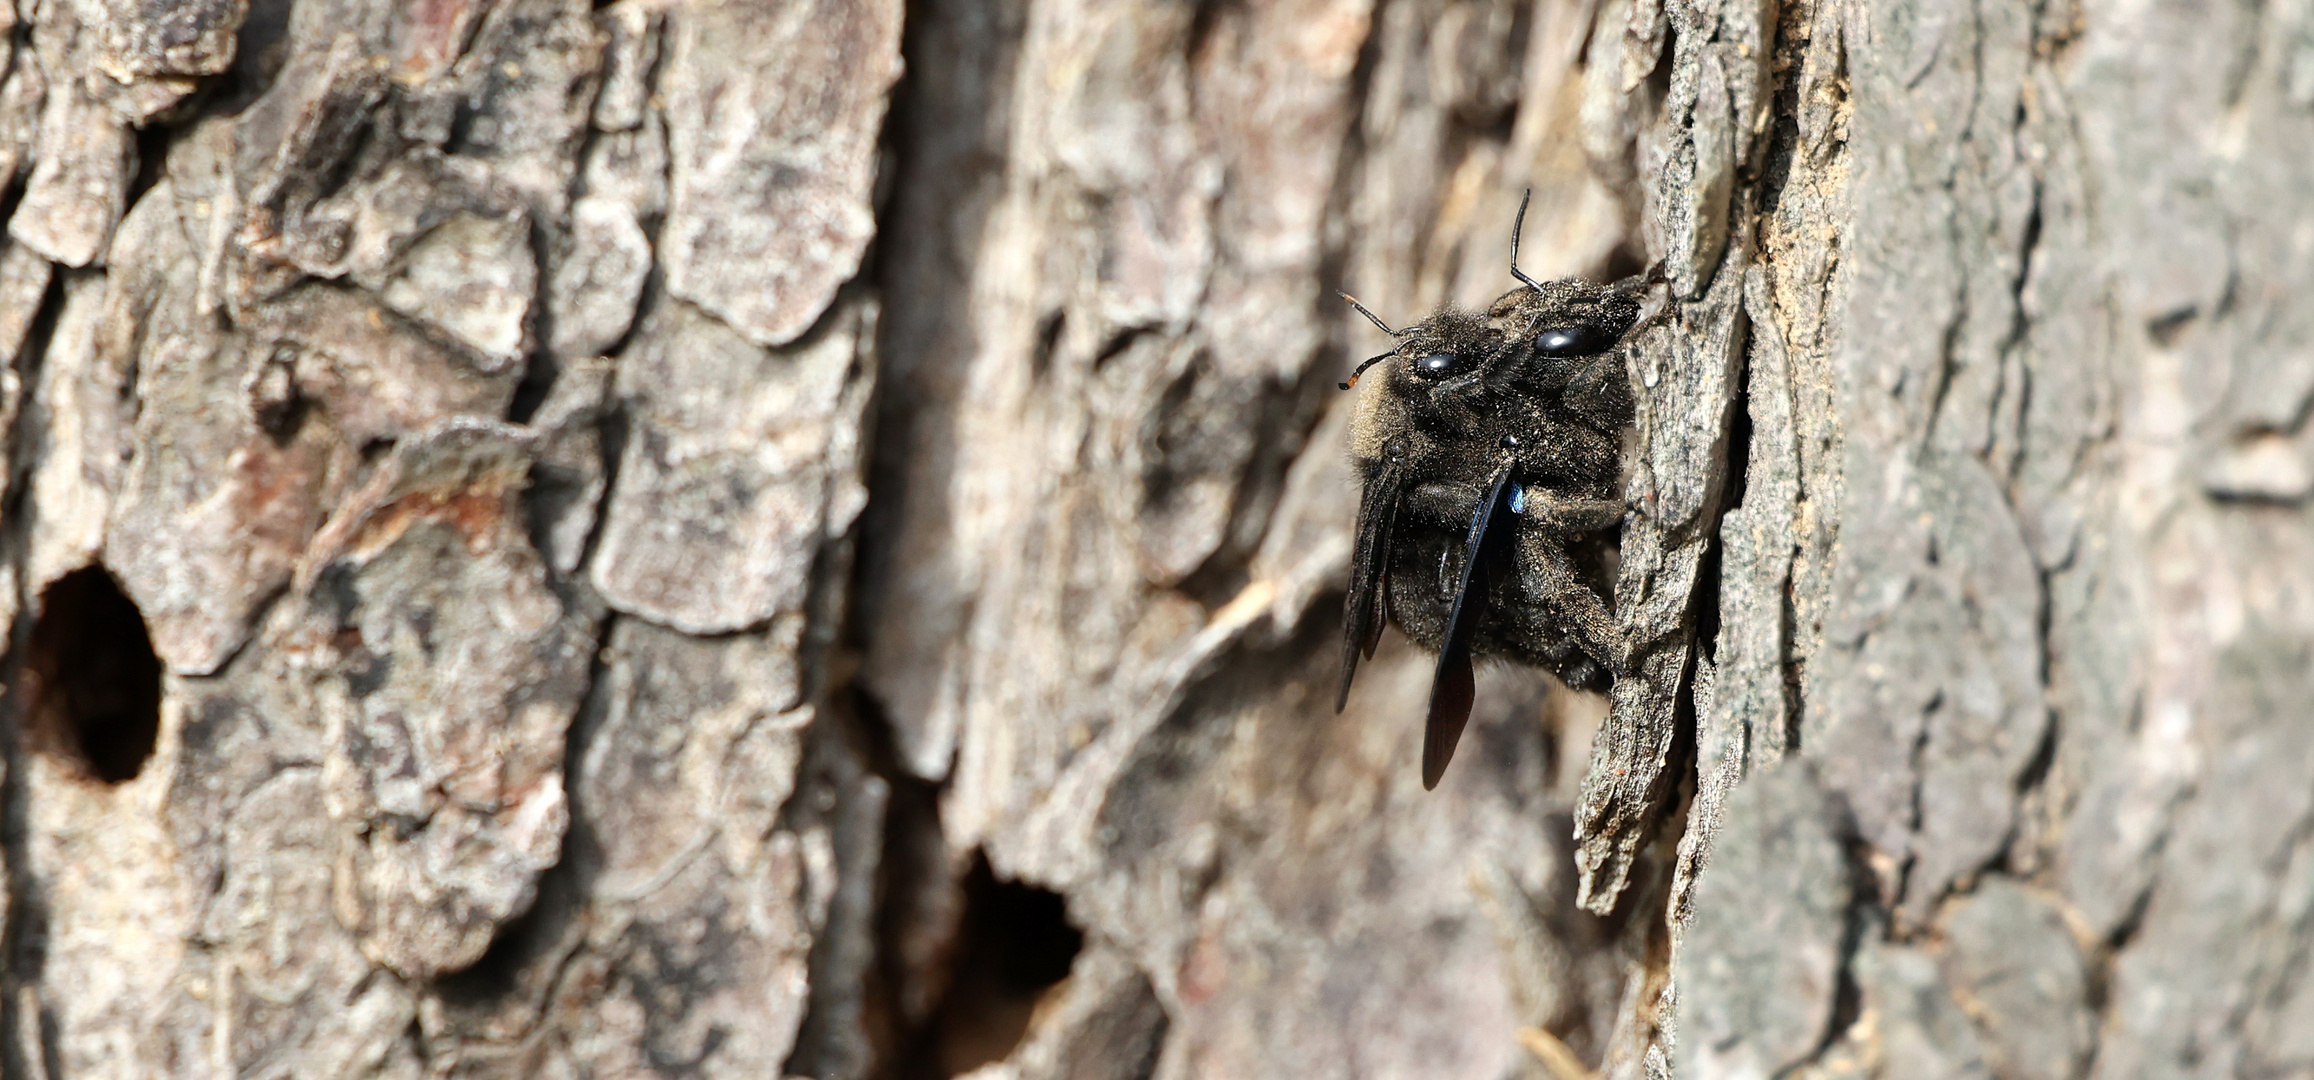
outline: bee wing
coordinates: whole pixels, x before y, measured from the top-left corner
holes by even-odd
[[[1395,460],[1387,460],[1366,483],[1361,500],[1348,593],[1345,600],[1343,661],[1336,706],[1337,714],[1344,709],[1360,656],[1372,658],[1385,621],[1384,593],[1395,525],[1406,477],[1405,467]]]
[[[1489,565],[1512,541],[1516,514],[1510,509],[1517,489],[1508,462],[1496,472],[1470,526],[1462,570],[1453,599],[1431,691],[1426,722],[1422,770],[1425,790],[1434,789],[1448,764],[1466,724],[1474,697],[1471,643],[1475,628],[1486,607]]]

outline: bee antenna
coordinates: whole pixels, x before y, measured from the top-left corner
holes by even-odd
[[[1523,221],[1531,196],[1531,187],[1522,191],[1522,197],[1514,224],[1511,246],[1511,274],[1515,279],[1531,288],[1541,291],[1542,286],[1518,268],[1518,257]]]
[[[1347,302],[1358,312],[1386,333],[1396,337],[1402,337],[1411,331],[1392,329],[1388,324],[1353,297],[1346,293],[1337,293],[1341,298]]]
[[[1338,384],[1339,389],[1346,391],[1352,389],[1366,370],[1374,365],[1395,355],[1395,350],[1368,359],[1361,363],[1348,380]]]

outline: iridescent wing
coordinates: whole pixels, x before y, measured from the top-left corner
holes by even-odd
[[[1466,543],[1465,557],[1452,603],[1432,685],[1426,721],[1422,769],[1425,790],[1434,789],[1451,758],[1468,719],[1474,696],[1471,639],[1487,605],[1489,566],[1499,561],[1512,542],[1517,513],[1512,507],[1523,492],[1512,478],[1513,466],[1506,462],[1494,475],[1472,521]]]
[[[1374,655],[1385,620],[1385,589],[1397,516],[1406,480],[1406,468],[1394,459],[1381,463],[1365,484],[1361,501],[1348,592],[1345,600],[1343,659],[1336,706],[1337,714],[1344,708],[1360,658]]]

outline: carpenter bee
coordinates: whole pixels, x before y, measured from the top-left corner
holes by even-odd
[[[1424,788],[1435,788],[1454,750],[1474,702],[1473,659],[1495,657],[1548,669],[1569,686],[1601,691],[1611,684],[1619,657],[1617,624],[1610,606],[1616,530],[1621,526],[1624,445],[1635,408],[1622,345],[1640,320],[1641,298],[1657,276],[1643,275],[1605,286],[1574,280],[1536,282],[1517,268],[1518,235],[1527,205],[1523,197],[1512,235],[1511,274],[1520,283],[1480,313],[1449,307],[1406,329],[1394,329],[1350,296],[1342,297],[1398,343],[1394,349],[1364,362],[1341,388],[1348,391],[1368,369],[1382,366],[1356,403],[1350,441],[1363,486],[1345,612],[1345,642],[1336,712],[1345,706],[1359,659],[1373,656],[1385,618],[1438,657],[1428,705],[1422,767]]]

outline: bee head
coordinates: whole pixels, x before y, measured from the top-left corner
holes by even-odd
[[[1394,353],[1406,359],[1405,370],[1415,379],[1435,383],[1454,379],[1477,371],[1503,347],[1504,336],[1477,313],[1448,307],[1413,327]]]
[[[1379,328],[1401,340],[1393,350],[1368,359],[1339,387],[1350,390],[1369,367],[1387,360],[1402,358],[1405,362],[1404,370],[1413,378],[1427,382],[1442,382],[1477,370],[1505,344],[1503,335],[1484,315],[1449,307],[1406,329],[1394,329],[1346,293],[1342,297]]]
[[[1350,390],[1367,369],[1386,360],[1401,359],[1408,381],[1400,392],[1415,392],[1427,385],[1442,385],[1494,366],[1514,381],[1553,386],[1570,377],[1571,369],[1585,366],[1553,363],[1600,356],[1615,349],[1640,318],[1639,296],[1662,279],[1660,266],[1639,277],[1604,286],[1573,279],[1538,281],[1518,268],[1519,239],[1528,200],[1522,196],[1511,239],[1511,273],[1521,286],[1503,294],[1483,314],[1449,307],[1408,328],[1395,329],[1345,292],[1341,297],[1374,325],[1399,340],[1394,349],[1364,361],[1340,388]]]

